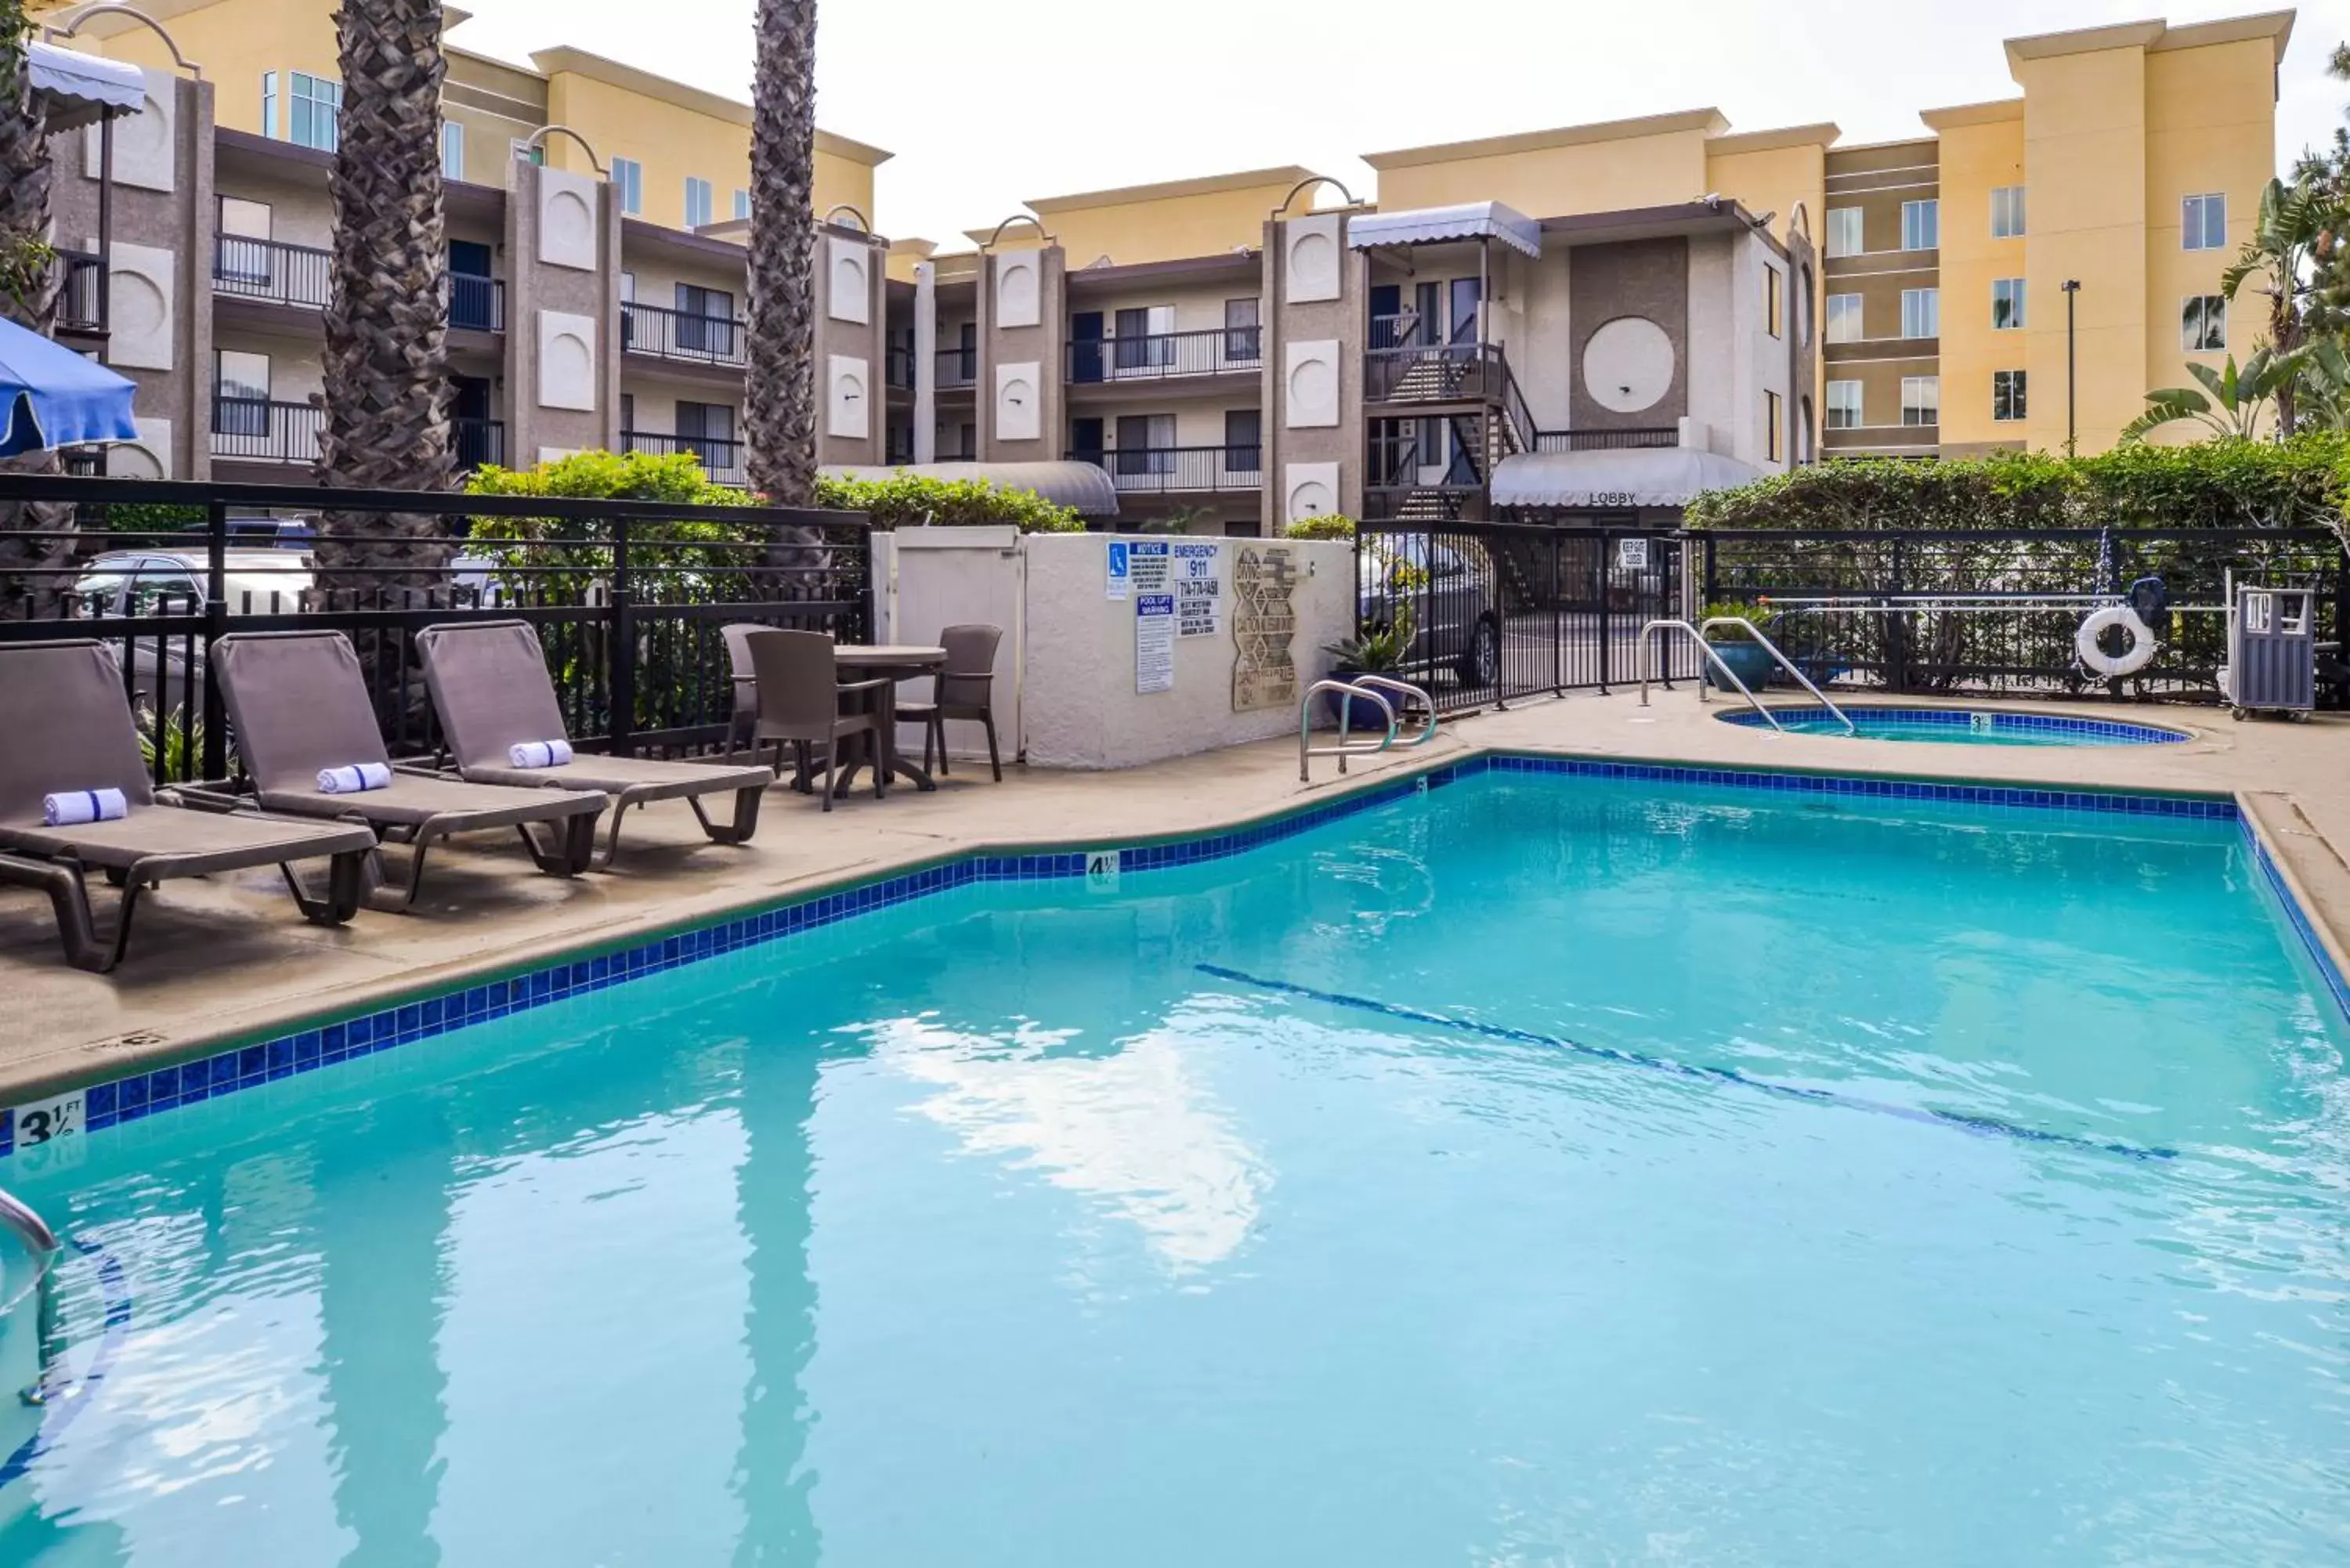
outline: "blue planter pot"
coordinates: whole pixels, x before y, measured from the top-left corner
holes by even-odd
[[[1777,666],[1768,651],[1757,643],[1742,639],[1738,642],[1712,644],[1712,650],[1751,691],[1761,692],[1777,671]],[[1735,691],[1709,660],[1706,672],[1708,680],[1716,690]]]

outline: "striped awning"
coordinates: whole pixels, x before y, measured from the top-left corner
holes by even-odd
[[[1494,237],[1534,259],[1542,255],[1541,224],[1497,202],[1485,202],[1405,212],[1378,212],[1354,217],[1348,224],[1349,244],[1357,249],[1437,243],[1479,237]]]
[[[36,40],[27,46],[26,54],[32,88],[47,100],[47,124],[52,130],[71,129],[109,115],[139,111],[145,100],[144,72],[137,65],[78,52]]]
[[[1492,471],[1490,489],[1492,502],[1496,507],[1546,508],[1680,507],[1701,493],[1742,484],[1762,476],[1761,471],[1743,462],[1689,446],[1518,454],[1503,458]]]

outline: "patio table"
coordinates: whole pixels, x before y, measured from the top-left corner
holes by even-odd
[[[897,744],[895,702],[896,682],[943,671],[947,655],[943,647],[919,645],[840,645],[836,648],[836,660],[844,680],[888,679],[891,684],[882,691],[881,744],[891,776],[904,778],[923,791],[935,791],[936,782],[926,769],[901,754]],[[859,768],[869,764],[870,756],[859,756],[843,774],[839,791],[843,791]]]

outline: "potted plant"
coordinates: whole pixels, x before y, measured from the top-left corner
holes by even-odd
[[[1387,627],[1360,631],[1356,638],[1326,645],[1325,650],[1336,659],[1331,677],[1343,680],[1365,673],[1397,678],[1414,643],[1414,625],[1408,602],[1398,604]],[[1385,732],[1388,717],[1378,704],[1359,696],[1334,691],[1325,693],[1333,723],[1343,721],[1348,731]],[[1381,688],[1381,694],[1402,718],[1402,695]]]
[[[1714,654],[1751,691],[1761,691],[1777,670],[1776,661],[1759,641],[1734,628],[1708,626],[1702,635]],[[1762,628],[1773,618],[1766,597],[1750,603],[1726,602],[1707,605],[1703,612],[1702,620],[1732,619]],[[1709,659],[1705,677],[1717,690],[1734,691]]]

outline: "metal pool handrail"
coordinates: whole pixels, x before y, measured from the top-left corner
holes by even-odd
[[[60,1250],[60,1243],[55,1233],[35,1210],[5,1190],[0,1189],[0,1225],[17,1233],[36,1251],[46,1256],[54,1254]]]
[[[1769,707],[1760,702],[1732,670],[1718,656],[1695,626],[1684,620],[1663,618],[1648,621],[1641,628],[1637,649],[1640,657],[1640,706],[1648,707],[1648,652],[1652,635],[1661,631],[1679,631],[1697,644],[1702,655],[1774,730],[1784,734],[1784,728]],[[1705,701],[1701,676],[1699,693],[1700,701]]]
[[[1857,727],[1814,682],[1794,665],[1771,639],[1752,622],[1735,617],[1713,617],[1701,623],[1700,635],[1718,626],[1733,626],[1743,628],[1770,654],[1776,663],[1791,676],[1844,725],[1847,735],[1857,734]]]
[[[1431,697],[1423,689],[1384,676],[1364,674],[1347,680],[1327,679],[1312,683],[1302,698],[1300,711],[1300,783],[1310,782],[1310,759],[1315,756],[1337,756],[1340,774],[1346,774],[1347,756],[1377,754],[1388,749],[1396,743],[1399,718],[1395,703],[1377,689],[1383,687],[1420,703],[1428,715],[1421,731],[1404,743],[1409,747],[1422,745],[1433,738],[1439,725]],[[1351,741],[1351,701],[1339,704],[1339,742],[1334,747],[1315,747],[1310,742],[1313,700],[1326,691],[1361,697],[1378,705],[1388,720],[1384,735],[1375,742],[1356,743]]]

